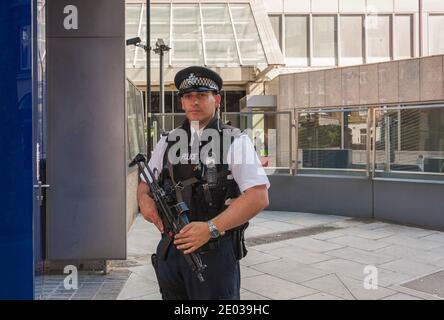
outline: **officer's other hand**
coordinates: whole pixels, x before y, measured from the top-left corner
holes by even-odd
[[[159,230],[162,234],[164,231],[164,227],[161,219],[159,215],[154,201],[147,195],[146,194],[146,198],[142,199],[144,200],[139,203],[141,213],[145,219],[146,220],[154,224]]]
[[[174,243],[179,250],[184,250],[184,254],[188,254],[193,252],[210,240],[210,234],[208,224],[205,222],[192,222],[185,226],[175,237]]]

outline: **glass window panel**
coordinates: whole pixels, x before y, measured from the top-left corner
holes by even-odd
[[[166,91],[164,92],[165,96],[164,100],[165,106],[165,112],[168,113],[172,113],[173,107],[173,92],[169,91]]]
[[[138,36],[139,26],[135,24],[127,24],[126,27],[126,37],[127,39],[131,38],[136,37]]]
[[[139,4],[128,4],[127,6],[126,4],[125,19],[126,28],[129,25],[137,25],[138,27],[140,20],[140,15],[141,7],[143,7]]]
[[[207,64],[211,65],[222,66],[235,66],[240,65],[237,56],[237,49],[234,42],[229,42],[218,40],[216,41],[206,41]]]
[[[173,4],[173,22],[172,29],[173,27],[172,51],[173,49],[172,64],[180,66],[194,64],[203,65],[203,55],[201,31],[201,26],[199,6],[196,4]]]
[[[246,23],[250,22],[250,19],[252,15],[251,13],[249,4],[231,4],[231,9],[233,20],[237,23]]]
[[[298,164],[299,172],[312,173],[337,173],[344,170],[346,174],[364,175],[366,169],[367,161],[367,122],[368,112],[365,110],[361,111],[327,112],[321,112],[299,113],[298,141]]]
[[[239,64],[239,61],[234,37],[233,30],[227,5],[222,5],[202,4],[203,28],[204,28],[205,44],[207,64],[221,66],[234,66]]]
[[[435,179],[437,175],[444,175],[444,108],[422,106],[422,109],[405,109],[384,111],[380,110],[376,110],[376,144],[375,148],[376,152],[376,174],[379,176],[389,176],[410,178],[431,179]]]
[[[430,35],[430,53],[431,55],[444,53],[444,15],[429,15]]]
[[[151,4],[151,14],[150,18],[151,20],[151,24],[156,24],[169,23],[170,17],[170,5],[168,4]],[[145,15],[143,22],[146,23],[146,17]]]
[[[313,16],[313,65],[320,66],[330,66],[336,64],[336,16]]]
[[[266,59],[253,16],[249,4],[232,4],[230,7],[232,12],[233,20],[240,49],[242,64],[247,65],[266,64]]]
[[[285,16],[285,56],[288,63],[292,65],[308,65],[309,54],[308,49],[308,16]]]
[[[277,40],[282,51],[282,26],[281,28],[282,22],[282,16],[280,15],[270,15],[269,18],[274,32]]]
[[[151,45],[153,48],[158,38],[162,38],[169,46],[170,42],[170,4],[151,4]],[[146,40],[146,12],[144,8],[142,14],[142,22],[140,26],[140,34],[139,31],[140,17],[142,5],[127,4],[126,7],[126,39],[138,36],[145,42]],[[146,56],[142,49],[131,46],[126,48],[127,54],[126,59],[127,67],[145,68],[146,64]],[[159,60],[158,55],[151,53],[151,59],[154,67],[158,67]],[[135,64],[133,67],[134,58],[136,58]],[[168,61],[168,56],[166,56],[166,61]]]
[[[152,113],[162,113],[161,107],[160,104],[160,92],[158,91],[152,91],[151,94],[151,105]],[[172,97],[172,92],[170,91],[166,91],[165,90],[164,95],[165,113],[172,113],[172,107],[173,102]]]
[[[230,19],[227,5],[225,4],[202,4],[202,8],[203,22],[206,23],[219,23],[217,22],[224,24],[228,22],[226,21],[230,22]]]
[[[146,138],[144,122],[144,115],[143,96],[143,92],[139,90],[135,89],[136,93],[136,111],[137,115],[138,131],[138,135],[139,153],[146,154]]]
[[[178,93],[177,90],[174,94],[174,113],[184,113],[183,109],[182,108],[181,101]]]
[[[132,46],[126,46],[126,67],[129,68],[133,68],[134,56],[136,49],[136,47]]]
[[[390,60],[390,31],[391,17],[387,15],[368,15],[366,22],[367,33],[368,51],[368,61],[371,62],[383,61]]]
[[[136,90],[132,84],[128,83],[127,86],[127,107],[128,117],[127,121],[128,139],[128,160],[130,161],[134,156],[138,154],[139,150],[139,129],[137,115],[137,105]]]
[[[226,94],[226,112],[240,112],[240,105],[239,101],[243,98],[245,97],[246,93],[245,91],[227,91]]]
[[[341,65],[363,64],[363,17],[357,15],[351,16],[340,16],[340,43],[341,61]]]
[[[188,66],[190,64],[203,64],[202,45],[201,41],[174,41],[174,45],[173,64],[178,65],[184,65]]]
[[[157,41],[157,39],[163,39],[165,43],[171,47],[170,38],[170,5],[166,4],[153,4],[151,11],[151,26],[150,35],[151,39],[150,43],[152,48],[155,48],[155,44]],[[159,64],[159,55],[152,52],[151,55],[151,60],[153,68],[158,68]],[[142,39],[145,39],[146,29],[146,17],[144,17],[144,21],[142,26],[142,30],[141,32],[143,36]],[[165,56],[165,63],[167,64],[169,60],[169,52]],[[141,61],[141,62],[145,63],[145,55]]]
[[[233,29],[231,24],[227,25],[218,24],[214,23],[208,23],[204,25],[204,31],[205,39],[208,40],[216,40],[220,39],[225,40],[230,40],[234,43]]]
[[[412,57],[412,41],[413,37],[412,30],[412,15],[399,15],[395,17],[394,51],[395,58],[408,58]]]
[[[160,110],[159,104],[160,106],[159,93],[159,92],[152,91],[151,94],[151,112],[154,113],[158,113],[162,112]]]

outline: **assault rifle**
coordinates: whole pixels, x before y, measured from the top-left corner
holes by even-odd
[[[178,234],[183,227],[190,223],[187,215],[189,209],[185,202],[180,202],[174,205],[170,205],[171,201],[171,197],[165,191],[158,183],[151,169],[146,164],[145,158],[142,154],[138,154],[132,161],[130,164],[131,167],[137,164],[143,176],[151,191],[159,213],[166,229],[167,234],[173,239],[176,234]],[[200,282],[204,282],[205,281],[202,274],[206,267],[202,262],[199,253],[194,252],[189,254],[184,254],[184,258],[193,271],[197,276]],[[151,178],[150,180],[145,171],[146,168]]]

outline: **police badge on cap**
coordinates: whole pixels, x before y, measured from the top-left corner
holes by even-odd
[[[223,85],[223,81],[221,77],[215,72],[207,68],[198,66],[193,66],[182,70],[177,73],[174,80],[176,87],[179,91],[179,96],[189,92],[200,92],[213,91],[219,93]]]

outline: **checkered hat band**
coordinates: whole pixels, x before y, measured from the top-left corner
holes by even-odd
[[[217,86],[216,82],[208,78],[202,77],[194,77],[196,78],[192,78],[192,80],[188,79],[186,79],[180,84],[179,89],[179,90],[183,90],[194,87],[207,87],[215,90],[219,90],[218,86]]]

